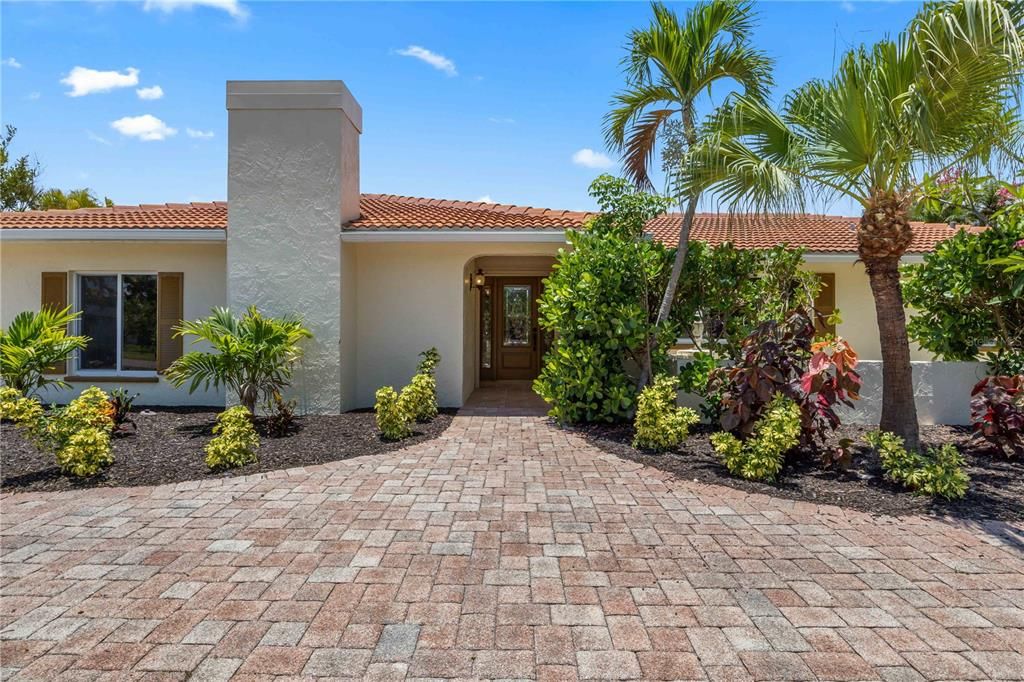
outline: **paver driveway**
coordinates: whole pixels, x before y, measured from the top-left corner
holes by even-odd
[[[214,679],[261,676],[399,678],[677,679],[975,679],[1024,677],[1024,564],[1020,528],[966,528],[919,518],[896,520],[769,499],[683,481],[594,450],[579,439],[532,417],[459,416],[442,438],[397,452],[304,469],[203,484],[8,496],[2,499],[3,567],[0,642],[5,675],[19,678]]]

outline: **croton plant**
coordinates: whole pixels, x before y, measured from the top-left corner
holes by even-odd
[[[971,415],[976,437],[986,440],[1009,456],[1024,456],[1024,374],[1014,376],[986,376],[975,385],[971,394]]]

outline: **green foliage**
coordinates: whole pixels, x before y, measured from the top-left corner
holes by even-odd
[[[260,444],[259,437],[255,430],[251,411],[241,404],[226,410],[218,415],[213,431],[215,436],[204,448],[206,454],[205,463],[211,469],[237,468],[258,461],[256,452]]]
[[[385,440],[396,441],[412,435],[411,424],[413,417],[408,411],[406,402],[402,400],[397,392],[390,386],[386,386],[377,390],[375,396],[375,408],[377,426]]]
[[[421,359],[417,366],[417,373],[422,373],[433,374],[441,360],[440,354],[436,347],[432,347],[419,354]]]
[[[28,396],[36,395],[39,390],[49,385],[68,387],[61,379],[49,379],[46,374],[55,364],[65,361],[72,353],[85,347],[90,339],[84,336],[68,336],[67,331],[68,325],[79,317],[79,313],[72,313],[70,307],[61,310],[45,307],[38,312],[25,311],[18,314],[6,330],[0,330],[0,374],[5,384]]]
[[[952,168],[940,173],[924,176],[920,190],[920,198],[910,214],[913,219],[933,223],[951,223],[974,225],[989,225],[993,217],[1014,200],[1010,187],[994,178],[976,175],[961,168]]]
[[[728,470],[734,475],[750,480],[774,482],[783,468],[785,454],[798,444],[801,430],[801,415],[799,405],[778,394],[772,401],[763,416],[756,424],[752,435],[743,442],[729,432],[714,433],[711,437],[712,445]]]
[[[970,479],[964,468],[965,462],[959,451],[950,443],[945,443],[939,448],[932,448],[923,454],[905,449],[903,438],[887,432],[875,431],[865,435],[864,440],[878,452],[885,475],[890,480],[918,493],[952,500],[963,498],[967,491]]]
[[[84,188],[70,191],[66,193],[58,189],[43,190],[38,183],[41,170],[39,162],[30,162],[28,154],[13,160],[10,154],[10,146],[18,130],[13,125],[7,125],[3,134],[0,138],[0,211],[15,211],[57,209],[73,209],[99,206],[89,188]],[[112,206],[113,202],[105,197],[103,205]]]
[[[269,401],[275,392],[280,392],[290,384],[293,366],[302,356],[301,341],[313,336],[298,317],[287,316],[282,318],[265,317],[252,305],[241,317],[236,317],[226,308],[214,308],[210,317],[191,322],[185,321],[175,328],[177,336],[194,335],[193,343],[204,342],[214,347],[214,352],[193,351],[176,360],[166,372],[166,378],[177,387],[187,384],[189,393],[202,388],[225,386],[237,394],[240,402],[253,413],[258,400]]]
[[[533,389],[551,405],[550,415],[562,423],[610,421],[627,417],[635,405],[636,390],[627,371],[627,361],[643,367],[647,351],[653,354],[656,366],[666,364],[665,348],[671,336],[668,329],[655,323],[657,296],[663,285],[669,253],[660,243],[643,237],[646,223],[666,209],[664,199],[638,192],[623,180],[602,175],[590,187],[602,211],[583,230],[566,233],[572,248],[561,250],[551,276],[547,279],[539,305],[539,324],[555,336]]]
[[[421,372],[414,375],[408,385],[402,389],[399,399],[403,405],[405,412],[418,422],[427,422],[437,416],[439,410],[438,405],[436,386],[436,380],[433,374],[426,372]]]
[[[102,467],[114,461],[109,440],[114,424],[112,417],[113,409],[107,394],[97,387],[88,388],[63,408],[53,407],[49,413],[44,412],[37,400],[21,396],[14,388],[6,387],[0,389],[0,415],[13,421],[40,450],[53,453],[62,472],[80,477],[88,477],[97,474]]]
[[[662,450],[674,448],[684,441],[688,434],[689,427],[699,422],[699,416],[691,409],[678,407],[676,403],[679,387],[679,379],[666,375],[659,375],[654,378],[653,383],[642,390],[638,398],[638,405],[634,423],[635,427],[634,447],[656,450]]]
[[[1016,243],[1024,238],[1024,219],[1015,220],[1006,219],[979,233],[960,231],[937,246],[934,252],[925,254],[923,263],[903,266],[902,271],[905,302],[914,309],[907,328],[910,337],[924,348],[946,360],[973,360],[979,357],[982,347],[994,341],[1008,352],[1024,353],[1024,295],[1016,289],[1015,276],[989,261],[1008,257],[1018,251]]]
[[[699,319],[703,324],[703,342],[699,348],[719,359],[738,360],[743,342],[762,322],[773,320],[781,323],[790,311],[797,308],[811,310],[820,285],[819,277],[803,267],[804,250],[783,245],[761,250],[738,249],[730,243],[712,247],[702,242],[692,242],[672,310],[672,318],[685,334],[696,341],[692,323]]]
[[[54,188],[41,193],[38,199],[36,208],[40,210],[72,210],[82,208],[94,208],[102,206],[87,187],[66,191]],[[111,206],[112,202],[105,197],[104,206]]]
[[[708,352],[698,351],[691,356],[690,361],[681,367],[679,373],[680,387],[682,391],[700,396],[702,400],[700,407],[702,415],[711,422],[716,422],[720,418],[722,395],[721,387],[712,382],[712,377],[718,369],[718,363],[714,355]]]

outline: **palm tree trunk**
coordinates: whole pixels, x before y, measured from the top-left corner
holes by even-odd
[[[891,195],[877,195],[863,217],[858,230],[859,253],[865,265],[874,299],[883,365],[883,399],[880,423],[880,428],[902,437],[908,450],[917,450],[919,446],[919,430],[914,394],[911,359],[899,269],[900,257],[912,240],[913,234],[907,216],[905,199]]]
[[[688,250],[688,243],[698,201],[696,196],[690,196],[684,211],[682,203],[679,208],[683,214],[678,237],[678,243],[670,275],[658,312],[656,320],[659,326],[669,318]],[[642,369],[638,383],[638,390],[646,387],[651,377],[651,354],[648,350],[645,356],[645,364]]]

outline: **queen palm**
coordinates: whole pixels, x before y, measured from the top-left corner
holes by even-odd
[[[708,0],[697,4],[688,12],[684,21],[658,1],[652,4],[653,18],[648,28],[635,30],[629,35],[627,56],[623,59],[627,81],[626,88],[612,99],[612,110],[605,116],[605,135],[608,145],[622,155],[626,176],[642,189],[652,189],[648,168],[661,133],[674,124],[680,130],[683,156],[698,142],[697,108],[701,98],[710,96],[712,87],[720,83],[731,83],[751,98],[762,99],[772,84],[771,75],[772,61],[764,54],[748,45],[754,17],[751,1],[743,0]],[[695,189],[679,196],[682,218],[674,263],[658,311],[657,322],[661,323],[668,319],[686,257],[689,236],[700,195]],[[642,385],[649,379],[649,364],[643,368]]]
[[[1019,113],[1016,97],[1021,85],[1022,49],[1021,8],[998,0],[963,0],[926,4],[897,38],[847,52],[831,79],[809,82],[788,95],[777,113],[760,99],[738,95],[703,126],[708,135],[689,156],[689,167],[681,176],[681,188],[686,192],[709,191],[734,209],[802,210],[808,196],[828,201],[841,196],[854,200],[863,210],[856,231],[859,255],[866,268],[875,303],[883,364],[883,399],[881,427],[902,436],[910,447],[918,446],[918,429],[899,269],[900,258],[915,238],[908,212],[925,171],[989,162],[995,155],[1009,150],[1019,138]]]

